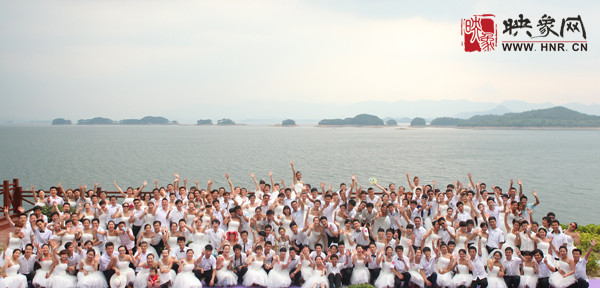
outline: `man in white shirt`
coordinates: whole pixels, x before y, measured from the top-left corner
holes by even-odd
[[[221,245],[226,238],[226,234],[225,233],[220,227],[220,221],[217,219],[213,219],[212,224],[213,229],[211,229],[206,232],[209,237],[212,247],[214,247],[218,252],[221,248]]]
[[[488,240],[486,246],[487,251],[488,249],[488,253],[490,253],[494,250],[500,248],[504,242],[504,233],[497,225],[496,218],[492,216],[491,215],[488,219],[489,226],[488,233]]]
[[[564,245],[568,245],[567,239],[565,234],[561,232],[558,220],[553,220],[551,223],[552,232],[549,237],[551,237],[552,241],[551,240],[552,246],[552,254],[555,259],[558,260],[560,254],[559,253],[559,248]]]
[[[247,271],[248,270],[246,261],[247,257],[245,253],[242,253],[242,246],[239,244],[235,244],[233,247],[234,255],[232,258],[232,267],[234,272],[237,276],[238,280],[237,284],[241,284],[243,280],[243,278]]]
[[[337,227],[334,223],[330,223],[327,217],[325,216],[321,216],[320,219],[320,223],[323,228],[325,233],[327,236],[327,240],[328,246],[332,244],[333,243],[338,243],[339,241],[339,232]]]
[[[392,271],[395,275],[394,282],[394,287],[401,287],[408,288],[410,285],[411,274],[408,272],[409,268],[408,264],[410,261],[407,257],[403,255],[403,246],[396,246],[395,250],[397,254],[392,257],[392,262],[394,266]]]
[[[327,257],[329,261],[327,261],[326,266],[327,272],[326,270],[327,277],[329,281],[329,288],[342,288],[342,279],[341,270],[349,263],[338,263],[338,256],[335,254],[331,254]]]
[[[304,246],[309,245],[309,239],[305,232],[300,230],[299,229],[298,225],[294,221],[290,223],[290,228],[291,232],[290,239],[291,245],[297,249],[301,249]]]
[[[572,253],[573,259],[575,263],[575,271],[574,275],[577,280],[576,285],[577,283],[577,288],[585,288],[589,287],[588,278],[586,272],[586,266],[590,255],[593,250],[595,245],[598,243],[595,239],[590,242],[590,247],[587,252],[583,258],[581,257],[582,251],[579,249],[574,249]]]
[[[117,213],[122,211],[122,207],[119,205],[118,205],[116,196],[111,196],[110,199],[110,203],[111,204],[107,205],[108,213],[109,220],[115,220],[115,217],[114,217]]]
[[[473,280],[470,287],[475,287],[478,285],[484,288],[488,286],[487,277],[487,273],[485,269],[486,264],[482,258],[481,242],[479,239],[479,250],[473,246],[468,247],[471,265],[473,269],[472,271],[473,275]],[[480,234],[480,238],[481,240],[481,232]]]
[[[115,272],[113,268],[115,264],[116,266],[118,254],[114,249],[114,245],[111,241],[105,244],[105,251],[99,259],[99,269],[104,275],[108,283]]]
[[[18,269],[18,273],[26,276],[27,280],[27,281],[31,283],[35,274],[34,266],[36,262],[36,258],[33,254],[33,249],[34,247],[30,244],[25,245],[24,253],[19,257],[18,261],[20,268]]]
[[[206,285],[210,286],[214,286],[217,281],[216,272],[216,258],[212,255],[213,249],[212,245],[206,245],[202,256],[197,258],[196,263],[197,266],[201,266],[194,271],[196,278],[200,280],[204,280]]]
[[[427,233],[427,231],[422,225],[422,221],[421,217],[417,216],[414,220],[414,226],[413,233],[415,234],[415,238],[413,246],[415,247],[415,250],[422,247],[423,236]]]
[[[163,198],[161,202],[161,206],[156,209],[155,214],[155,219],[161,223],[161,226],[166,227],[170,227],[168,217],[167,219],[170,208],[169,207],[169,203],[168,199],[164,198]]]
[[[518,288],[520,283],[520,271],[519,269],[522,262],[520,258],[513,257],[513,250],[510,246],[505,249],[505,255],[506,259],[502,263],[505,269],[505,273],[504,280],[508,288]]]
[[[360,221],[356,219],[353,222],[353,226],[354,230],[352,233],[352,238],[356,244],[365,247],[370,243],[368,230],[366,227],[364,228],[360,226]]]
[[[180,200],[176,200],[175,203],[176,209],[170,210],[169,211],[167,217],[168,218],[170,222],[174,222],[177,223],[182,219],[183,219],[185,215],[185,211],[183,209],[183,202]]]
[[[296,249],[292,247],[289,251],[289,255],[287,259],[287,263],[284,264],[285,268],[289,271],[289,275],[292,280],[292,285],[295,286],[300,286],[301,273],[300,271],[301,267],[300,263],[301,259],[297,254],[297,250]]]
[[[304,205],[300,205],[297,200],[293,200],[291,203],[291,214],[293,218],[293,221],[298,224],[299,229],[303,229],[304,225],[304,218],[305,214]]]
[[[435,271],[435,266],[436,258],[431,256],[431,248],[427,247],[423,248],[424,257],[421,259],[420,266],[420,271],[421,275],[425,281],[424,280],[425,287],[432,288],[436,288],[437,278],[437,274]]]
[[[133,202],[134,205],[133,216],[132,231],[135,237],[137,237],[141,229],[145,222],[145,217],[147,213],[147,208],[144,209],[141,204],[141,203],[140,199],[135,199]]]
[[[549,282],[549,278],[556,269],[548,260],[548,257],[544,257],[543,251],[536,249],[533,253],[534,261],[537,265],[538,269],[538,281],[537,288],[549,288],[550,286]]]
[[[52,231],[48,229],[46,229],[46,224],[42,219],[38,219],[36,222],[37,229],[35,231],[34,240],[39,246],[40,247],[44,244],[48,244],[50,240],[52,237]]]

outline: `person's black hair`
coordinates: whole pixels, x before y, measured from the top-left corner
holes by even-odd
[[[209,244],[205,246],[205,250],[212,251],[213,251],[213,249],[212,245]]]

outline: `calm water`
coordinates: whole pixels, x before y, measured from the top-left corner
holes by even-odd
[[[317,185],[322,182],[336,186],[343,182],[349,182],[352,174],[356,175],[362,185],[368,186],[367,178],[376,177],[384,186],[391,182],[407,186],[405,174],[418,175],[426,183],[436,180],[439,186],[458,180],[467,182],[467,172],[472,172],[474,180],[508,189],[510,179],[523,179],[525,193],[533,200],[531,189],[538,191],[542,202],[534,214],[537,220],[548,211],[554,211],[562,222],[576,221],[582,224],[598,222],[600,197],[597,190],[600,185],[598,174],[600,159],[600,131],[552,130],[475,130],[450,129],[334,128],[300,127],[290,128],[255,126],[216,127],[172,126],[0,126],[0,179],[20,178],[22,187],[46,188],[61,181],[66,188],[99,182],[101,187],[115,190],[112,184],[116,178],[121,187],[138,186],[146,179],[152,186],[155,178],[163,185],[173,180],[173,173],[177,172],[191,183],[198,179],[203,187],[208,179],[213,179],[217,187],[225,185],[224,173],[229,172],[235,186],[254,187],[249,175],[252,171],[260,178],[266,179],[272,170],[276,181],[285,180],[288,185],[293,181],[289,161],[293,160],[297,169],[303,172],[305,182]]]

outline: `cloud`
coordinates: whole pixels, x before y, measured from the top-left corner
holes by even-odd
[[[230,1],[226,2],[192,1],[169,2],[159,1],[44,1],[32,5],[8,0],[0,4],[0,20],[6,29],[0,31],[0,103],[9,110],[9,117],[21,117],[26,110],[29,118],[46,119],[59,116],[81,118],[104,115],[118,119],[177,110],[185,111],[213,104],[243,103],[247,101],[293,101],[350,103],[371,100],[377,101],[463,99],[475,101],[497,101],[517,99],[533,102],[553,101],[557,104],[576,101],[587,104],[597,102],[598,88],[588,84],[598,77],[598,54],[592,45],[587,53],[464,53],[460,44],[460,18],[490,10],[498,15],[510,15],[521,12],[534,14],[546,8],[556,14],[583,13],[589,40],[598,37],[599,21],[587,15],[585,7],[598,8],[594,2],[583,2],[579,5],[545,4],[502,5],[491,2],[481,2],[456,5],[444,2],[428,5],[390,1],[305,2],[301,1]]]

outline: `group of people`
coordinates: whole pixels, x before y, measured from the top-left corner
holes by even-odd
[[[371,284],[378,288],[417,287],[545,288],[588,287],[585,265],[596,242],[585,253],[575,247],[581,243],[575,222],[563,230],[552,211],[537,221],[533,214],[539,202],[537,193],[533,191],[534,203],[528,202],[520,180],[516,184],[511,180],[506,193],[500,186],[488,187],[483,183],[474,183],[469,173],[467,183],[455,182],[440,188],[435,183],[425,184],[407,174],[408,187],[380,186],[373,178],[363,187],[353,175],[349,184],[341,183],[337,189],[323,183],[313,186],[303,180],[301,172],[297,171],[291,162],[293,184],[288,187],[285,182],[275,183],[271,172],[269,182],[251,177],[255,186],[251,189],[235,186],[229,176],[225,175],[230,187],[213,189],[211,179],[203,190],[197,180],[192,187],[175,173],[175,180],[164,187],[155,186],[150,192],[143,192],[147,184],[123,191],[115,180],[114,186],[122,195],[121,199],[85,186],[67,190],[60,186],[34,192],[36,205],[30,213],[21,213],[16,220],[9,219],[14,228],[10,233],[1,258],[0,287],[34,287],[57,288],[82,287],[150,287],[257,286],[275,288],[298,286],[305,288],[337,288],[354,284]]]

